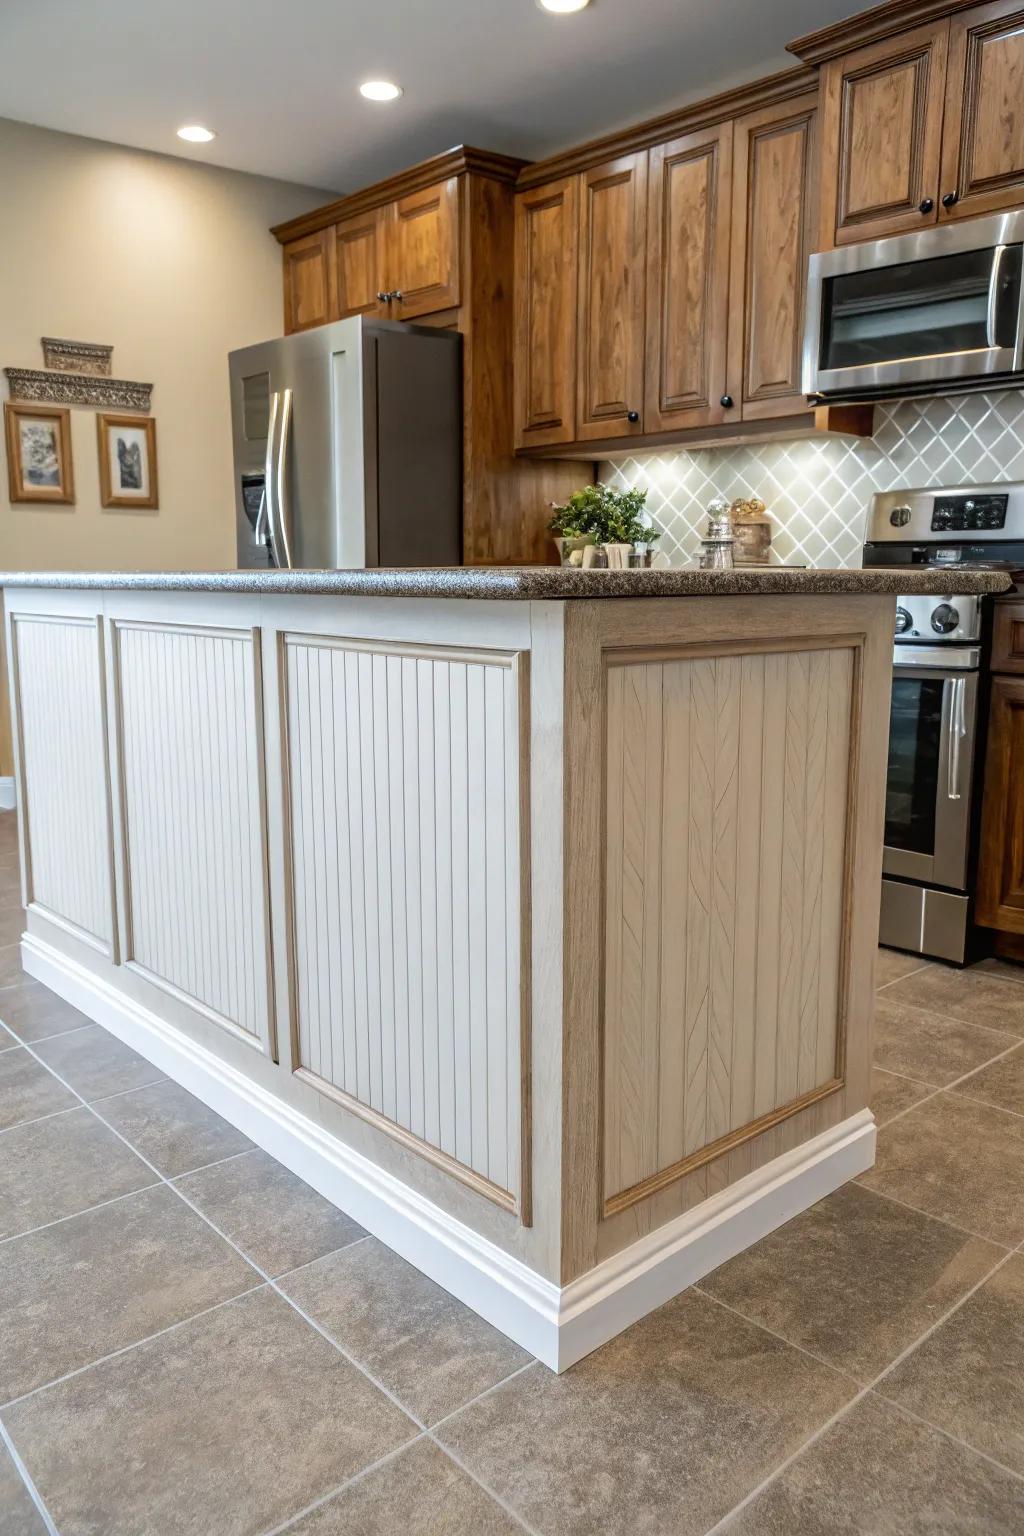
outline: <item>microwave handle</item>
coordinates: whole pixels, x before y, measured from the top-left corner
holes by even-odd
[[[1003,259],[1007,248],[1003,243],[994,248],[987,303],[986,326],[986,342],[989,349],[998,347],[997,329],[999,289]]]
[[[951,689],[948,728],[948,744],[947,799],[956,801],[961,798],[960,781],[961,745],[967,733],[965,714],[965,679],[961,677],[950,680]]]

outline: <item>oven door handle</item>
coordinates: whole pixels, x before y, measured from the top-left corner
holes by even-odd
[[[961,799],[960,780],[961,745],[967,733],[965,713],[965,678],[951,679],[951,688],[948,733],[948,753],[947,798],[954,801]]]
[[[1007,248],[1003,243],[994,248],[987,303],[986,324],[986,343],[991,350],[999,347],[996,331],[998,312],[999,288],[1003,259]]]

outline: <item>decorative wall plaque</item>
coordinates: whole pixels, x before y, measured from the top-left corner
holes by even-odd
[[[74,372],[5,367],[11,400],[60,405],[70,405],[148,413],[151,407],[152,384]]]
[[[112,373],[112,346],[108,345],[46,337],[41,338],[45,370],[68,372],[93,376],[110,377]]]

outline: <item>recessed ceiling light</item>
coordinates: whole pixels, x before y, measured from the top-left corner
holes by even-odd
[[[554,14],[566,14],[580,11],[589,4],[589,0],[537,0],[538,7]]]
[[[361,84],[359,88],[361,95],[365,98],[373,101],[382,102],[392,101],[400,97],[403,93],[402,88],[393,82],[382,80],[370,80]]]
[[[196,124],[181,126],[177,131],[177,136],[186,142],[199,144],[211,142],[216,136],[214,132],[204,126]]]

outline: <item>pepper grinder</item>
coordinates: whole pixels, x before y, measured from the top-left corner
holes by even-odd
[[[729,502],[723,498],[715,498],[707,507],[708,523],[707,530],[701,541],[699,565],[701,569],[728,569],[734,566],[734,537],[731,511]]]

